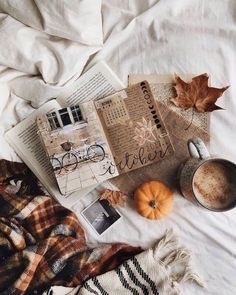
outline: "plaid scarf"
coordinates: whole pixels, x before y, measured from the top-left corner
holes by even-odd
[[[5,295],[12,294],[16,295],[21,294],[40,294],[51,286],[55,285],[59,285],[71,287],[77,286],[89,278],[113,269],[125,260],[140,252],[142,249],[123,244],[104,245],[96,248],[89,248],[86,243],[84,232],[75,214],[69,210],[63,207],[50,197],[43,194],[42,188],[39,185],[37,180],[23,164],[9,162],[2,160],[0,162],[0,294]]]

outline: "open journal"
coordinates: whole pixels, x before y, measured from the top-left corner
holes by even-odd
[[[135,189],[144,182],[153,179],[158,179],[171,187],[176,187],[176,173],[183,162],[188,159],[188,151],[186,143],[192,137],[201,137],[205,142],[209,142],[209,113],[197,113],[190,110],[185,111],[180,109],[170,102],[170,98],[176,95],[174,87],[175,84],[174,75],[148,75],[135,75],[129,75],[129,85],[133,85],[144,80],[148,81],[166,126],[175,149],[175,155],[171,156],[157,164],[146,166],[139,170],[134,171],[128,175],[122,175],[111,180],[111,183],[124,193],[128,195],[132,194]],[[190,74],[185,75],[181,75],[181,78],[187,82],[191,82],[191,79],[196,75]]]
[[[104,62],[99,62],[89,70],[71,85],[63,90],[61,94],[56,100],[52,100],[46,103],[41,107],[33,112],[32,114],[5,134],[6,139],[15,150],[21,158],[46,188],[49,194],[53,196],[66,207],[70,207],[78,201],[78,197],[83,196],[94,188],[94,186],[88,188],[71,194],[62,195],[59,190],[55,176],[51,165],[41,143],[40,138],[37,132],[36,119],[40,115],[44,114],[83,102],[87,102],[94,99],[104,97],[124,88],[122,83]]]
[[[105,180],[136,169],[156,162],[170,155],[174,152],[169,136],[148,83],[149,82],[143,81],[135,85],[127,88],[101,99],[78,104],[73,106],[50,112],[37,117],[38,131],[53,168],[60,190],[62,194],[68,194],[73,191],[97,184]]]

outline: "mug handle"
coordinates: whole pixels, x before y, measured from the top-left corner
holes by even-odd
[[[196,137],[197,138],[193,138],[189,139],[187,144],[188,146],[189,153],[192,158],[203,159],[209,158],[210,156],[210,155],[204,143],[201,139]]]

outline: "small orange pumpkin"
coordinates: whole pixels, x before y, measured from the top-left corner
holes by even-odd
[[[159,181],[148,181],[139,186],[136,190],[134,194],[135,206],[138,213],[145,217],[149,219],[160,219],[164,217],[170,213],[172,209],[173,205],[173,193],[171,189],[170,189],[164,184]]]

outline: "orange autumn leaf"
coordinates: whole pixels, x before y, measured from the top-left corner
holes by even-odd
[[[124,193],[120,191],[114,191],[109,189],[106,189],[101,193],[100,197],[101,201],[103,199],[105,199],[113,206],[119,205],[124,206],[125,202],[124,195]]]
[[[194,107],[197,112],[211,112],[215,110],[223,109],[215,104],[217,100],[224,92],[229,86],[221,88],[208,87],[208,81],[209,77],[206,73],[198,76],[194,77],[190,83],[184,82],[179,76],[175,75],[175,80],[176,84],[175,86],[176,92],[176,96],[170,99],[175,105],[181,108],[186,110],[192,107]]]

